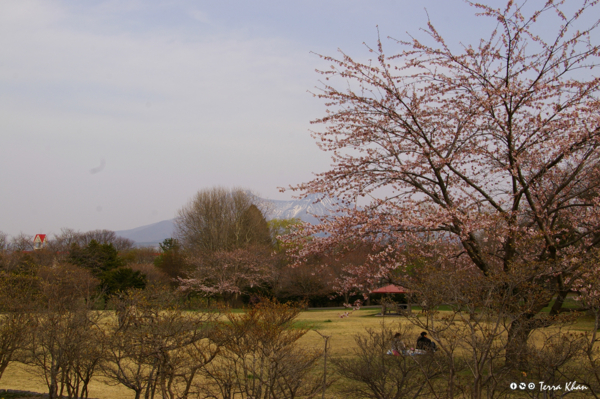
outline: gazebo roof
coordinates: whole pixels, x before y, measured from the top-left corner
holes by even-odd
[[[396,294],[407,293],[410,291],[402,287],[391,284],[371,291],[371,293],[383,293]]]

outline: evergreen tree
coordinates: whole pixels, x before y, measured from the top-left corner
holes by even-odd
[[[69,252],[68,261],[73,264],[83,267],[91,271],[96,277],[100,277],[103,273],[114,269],[124,265],[124,261],[118,256],[118,252],[115,248],[112,243],[99,244],[96,240],[91,240],[89,244],[85,247],[80,247],[77,243],[72,244]]]
[[[104,272],[101,278],[101,286],[106,299],[107,298],[119,292],[124,292],[130,289],[144,289],[146,286],[147,280],[145,275],[139,271],[134,271],[130,268],[121,267]]]
[[[244,212],[241,219],[242,231],[241,237],[238,241],[238,246],[256,245],[263,246],[272,246],[272,242],[270,234],[270,230],[267,222],[262,212],[252,203]]]
[[[155,266],[172,279],[185,276],[186,266],[184,257],[181,251],[181,247],[177,239],[169,238],[159,244],[162,252],[154,261]]]

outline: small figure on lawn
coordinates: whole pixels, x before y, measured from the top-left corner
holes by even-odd
[[[417,346],[416,344],[417,349],[425,350],[429,350],[435,352],[437,349],[436,344],[430,340],[427,336],[427,332],[423,331],[420,335],[420,336],[417,340]]]
[[[399,356],[404,353],[406,349],[406,345],[405,344],[401,339],[401,334],[397,332],[394,336],[392,343],[392,354],[395,356]]]

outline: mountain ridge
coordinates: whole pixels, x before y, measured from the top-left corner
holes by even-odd
[[[317,194],[310,194],[303,199],[293,200],[274,200],[258,198],[261,201],[272,204],[272,207],[268,207],[266,218],[267,220],[276,219],[284,219],[297,218],[305,222],[313,224],[318,224],[319,220],[316,216],[325,216],[334,212],[342,206],[337,199],[326,197],[321,199],[321,195]],[[136,246],[156,246],[164,240],[173,236],[175,228],[174,219],[170,219],[130,229],[115,231],[116,235],[133,240]]]

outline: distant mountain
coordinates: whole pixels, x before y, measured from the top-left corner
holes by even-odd
[[[136,246],[157,246],[167,238],[172,238],[174,231],[174,219],[166,220],[152,224],[143,226],[128,230],[115,231],[116,235],[133,240]]]
[[[303,199],[297,200],[278,200],[260,199],[273,204],[272,208],[265,217],[269,220],[276,218],[281,219],[297,218],[309,223],[318,224],[319,222],[316,216],[324,216],[331,213],[340,207],[339,203],[335,199],[327,198],[319,201],[320,195],[312,194]],[[128,230],[115,231],[116,235],[135,241],[136,246],[157,246],[165,239],[173,237],[175,227],[173,219],[147,225]]]
[[[281,219],[299,218],[303,221],[313,224],[320,223],[316,216],[324,216],[330,214],[340,207],[338,200],[327,197],[319,201],[320,196],[316,194],[312,194],[303,199],[297,200],[264,200],[272,203],[274,207],[266,216],[268,220],[276,218]]]

